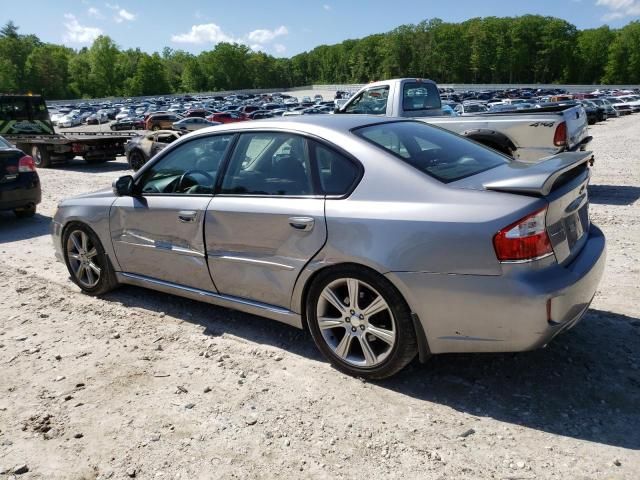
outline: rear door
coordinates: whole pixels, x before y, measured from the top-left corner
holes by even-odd
[[[302,268],[323,247],[327,236],[324,212],[324,196],[319,193],[319,177],[312,168],[308,140],[295,134],[279,132],[253,132],[240,134],[224,176],[220,192],[208,206],[205,224],[205,240],[211,274],[220,293],[289,308],[294,284]]]

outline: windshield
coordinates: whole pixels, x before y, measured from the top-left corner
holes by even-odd
[[[468,140],[446,131],[417,121],[402,121],[400,122],[390,122],[362,127],[354,130],[355,134],[408,163],[422,172],[435,178],[443,183],[447,183],[471,176],[498,166],[510,163],[508,158]]]

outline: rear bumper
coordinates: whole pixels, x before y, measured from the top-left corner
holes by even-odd
[[[0,181],[0,210],[9,210],[24,207],[33,204],[35,205],[41,203],[41,190],[39,178],[37,173],[21,173],[15,181],[4,183]]]
[[[386,275],[399,288],[413,311],[417,314],[426,333],[429,348],[432,353],[469,352],[509,352],[530,350],[544,346],[559,333],[574,326],[586,312],[594,296],[604,269],[606,250],[604,234],[597,227],[591,226],[588,239],[580,254],[565,268],[552,261],[540,261],[540,265],[524,264],[505,266],[503,274],[499,276],[455,275],[414,272],[397,272]]]
[[[582,151],[586,150],[588,144],[593,140],[593,136],[587,136],[575,145],[572,147],[567,149],[566,151]]]

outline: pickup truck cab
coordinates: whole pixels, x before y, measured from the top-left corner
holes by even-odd
[[[506,113],[487,113],[461,117],[443,116],[441,99],[436,83],[430,80],[403,78],[370,83],[364,87],[344,104],[336,109],[335,114],[364,114],[416,118],[420,120],[454,132],[483,144],[521,161],[535,163],[546,157],[566,151],[584,150],[592,138],[588,134],[588,128],[586,112],[582,106],[536,108]]]

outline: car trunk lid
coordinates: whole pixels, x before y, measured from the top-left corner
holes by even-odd
[[[7,183],[16,180],[19,173],[19,161],[24,155],[20,150],[14,149],[4,149],[0,151],[0,182]]]
[[[448,185],[455,187],[500,192],[544,198],[548,203],[546,219],[547,231],[558,263],[564,265],[570,262],[580,251],[586,242],[590,223],[588,211],[588,196],[587,187],[590,176],[588,163],[592,156],[591,152],[566,152],[548,158],[536,164],[512,162]]]

